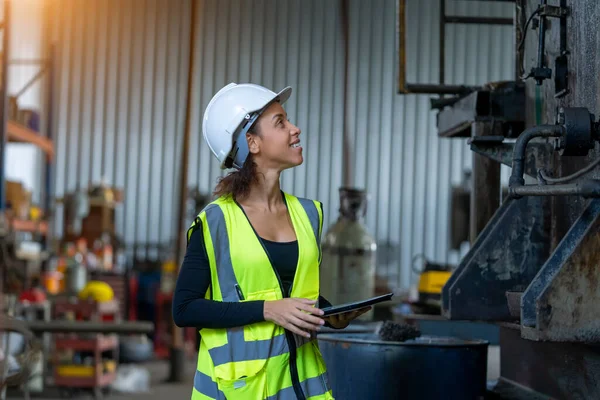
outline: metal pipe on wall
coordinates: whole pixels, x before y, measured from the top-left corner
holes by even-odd
[[[445,37],[446,5],[446,0],[440,0],[439,27],[439,81],[440,85],[444,85],[445,81]]]
[[[564,129],[562,125],[539,125],[525,130],[518,138],[514,146],[512,169],[512,173],[509,180],[509,187],[519,186],[523,186],[525,183],[523,175],[524,173],[524,164],[527,145],[533,138],[542,138],[559,137],[563,135]]]
[[[5,168],[4,164],[7,138],[7,115],[8,109],[7,94],[8,72],[9,45],[10,29],[10,0],[4,0],[4,21],[2,21],[2,32],[3,36],[2,51],[2,55],[0,61],[2,69],[0,79],[1,84],[0,93],[0,180],[0,212],[3,212],[5,207]]]
[[[344,83],[343,106],[343,127],[342,132],[343,138],[342,181],[345,186],[351,186],[353,178],[350,160],[352,153],[350,146],[348,127],[348,100],[349,78],[348,68],[349,64],[349,0],[341,0],[340,8],[344,46]]]
[[[177,216],[177,224],[175,252],[175,269],[174,274],[177,276],[179,272],[179,264],[183,257],[184,220],[185,216],[187,197],[188,166],[190,137],[192,128],[191,113],[192,94],[193,89],[195,65],[196,33],[197,25],[196,20],[197,0],[191,0],[190,23],[189,56],[189,61],[187,81],[187,93],[185,113],[185,128],[183,140],[181,163],[179,195],[179,206]],[[184,382],[184,355],[182,331],[172,320],[172,331],[173,339],[170,351],[170,371],[169,382]]]
[[[52,141],[54,140],[53,133],[54,122],[52,109],[53,105],[54,91],[55,86],[54,82],[56,75],[56,45],[51,43],[49,51],[48,71],[47,88],[48,93],[46,97],[47,107],[46,127],[45,129],[47,138]],[[44,210],[49,210],[52,202],[52,183],[54,166],[51,158],[47,154],[46,157],[44,195],[43,206]]]

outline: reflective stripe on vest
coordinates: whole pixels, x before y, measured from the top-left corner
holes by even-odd
[[[219,390],[217,384],[207,375],[197,370],[194,377],[194,389],[203,395],[211,399],[220,400],[225,400],[226,398],[222,391]]]
[[[214,248],[215,259],[218,266],[218,277],[221,293],[222,301],[231,302],[238,301],[237,294],[234,289],[238,283],[234,272],[230,254],[229,238],[223,212],[219,206],[213,205],[206,213],[206,219],[209,226],[212,243],[219,243],[218,247]]]
[[[230,382],[242,382],[246,376],[253,377],[260,373],[275,374],[270,380],[269,388],[257,389],[247,387],[242,390],[261,390],[260,399],[262,393],[268,393],[270,399],[296,398],[290,379],[289,363],[281,364],[289,355],[289,349],[284,329],[268,321],[231,329],[205,329],[201,331],[202,345],[199,350],[198,370],[194,380],[195,399],[219,399],[234,395]],[[188,231],[188,241],[195,229],[201,224],[211,271],[210,298],[217,301],[239,302],[237,287],[241,288],[246,300],[277,300],[284,296],[265,250],[240,206],[231,200],[221,198],[210,204],[200,213]],[[311,200],[298,198],[286,194],[285,198],[298,242],[299,252],[298,267],[292,288],[292,297],[318,298],[318,270],[321,259],[320,241],[323,219],[321,204]],[[306,346],[317,338],[314,334],[310,339],[294,335],[296,347],[305,349],[297,361],[302,365],[300,383],[307,397],[323,395],[322,399],[331,399],[327,382],[324,363],[314,344]],[[276,357],[280,361],[273,362],[270,370],[267,361]],[[287,365],[285,371],[275,365]],[[278,375],[288,377],[280,381]],[[278,381],[281,387],[272,385]]]
[[[252,341],[245,341],[243,328],[233,328],[227,330],[227,344],[222,346],[209,349],[209,353],[215,366],[217,366],[231,362],[247,361],[251,360],[264,359],[287,353],[288,349],[286,339],[284,334],[277,335],[271,339]]]
[[[219,390],[217,384],[208,376],[197,370],[194,377],[194,389],[206,397],[217,400],[227,399],[226,398],[223,392]],[[323,395],[329,391],[329,386],[326,373],[321,375],[313,378],[312,377],[300,383],[306,398]],[[267,400],[298,400],[292,386],[280,390],[280,391],[274,395],[268,397]]]
[[[321,248],[320,244],[322,219],[322,210],[318,209],[315,205],[313,201],[307,199],[299,198],[298,199],[300,203],[306,212],[309,219],[311,223],[315,236],[319,250],[319,260],[321,260]]]
[[[321,375],[316,377],[310,378],[300,383],[301,386],[306,398],[309,398],[326,394],[329,390],[326,373]],[[267,398],[269,400],[297,400],[297,397],[294,391],[293,387],[288,387],[281,390],[276,394]]]

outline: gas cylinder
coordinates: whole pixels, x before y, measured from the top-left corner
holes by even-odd
[[[334,305],[363,300],[374,296],[375,288],[376,251],[377,246],[375,241],[368,231],[364,223],[367,207],[367,195],[365,191],[360,189],[341,187],[339,191],[340,200],[339,215],[337,221],[329,227],[322,241],[322,260],[320,272],[320,281],[321,295]],[[359,318],[363,320],[372,319],[372,310]]]

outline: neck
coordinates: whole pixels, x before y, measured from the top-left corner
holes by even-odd
[[[274,170],[262,171],[258,170],[258,182],[253,185],[250,189],[248,196],[244,199],[244,203],[257,206],[264,207],[271,211],[275,209],[283,203],[280,186],[280,171]]]

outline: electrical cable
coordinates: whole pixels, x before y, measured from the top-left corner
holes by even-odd
[[[538,9],[534,10],[526,22],[524,27],[523,30],[523,36],[518,46],[518,50],[520,50],[523,48],[527,34],[528,27],[531,22],[536,15],[540,13],[542,9],[540,8],[536,8]]]
[[[532,12],[525,24],[523,30],[523,35],[517,49],[519,52],[523,49],[528,30],[529,25],[535,16],[539,14],[543,8],[539,7],[537,9]],[[525,59],[524,54],[521,58],[521,62],[520,62],[523,75],[525,72]],[[529,78],[530,74],[529,75],[523,76],[522,77],[523,80]]]
[[[543,169],[539,169],[538,173],[541,178],[548,183],[554,184],[555,183],[565,183],[573,180],[578,178],[591,171],[600,164],[600,158],[595,160],[587,166],[572,174],[567,176],[555,178],[548,176],[546,171]]]

